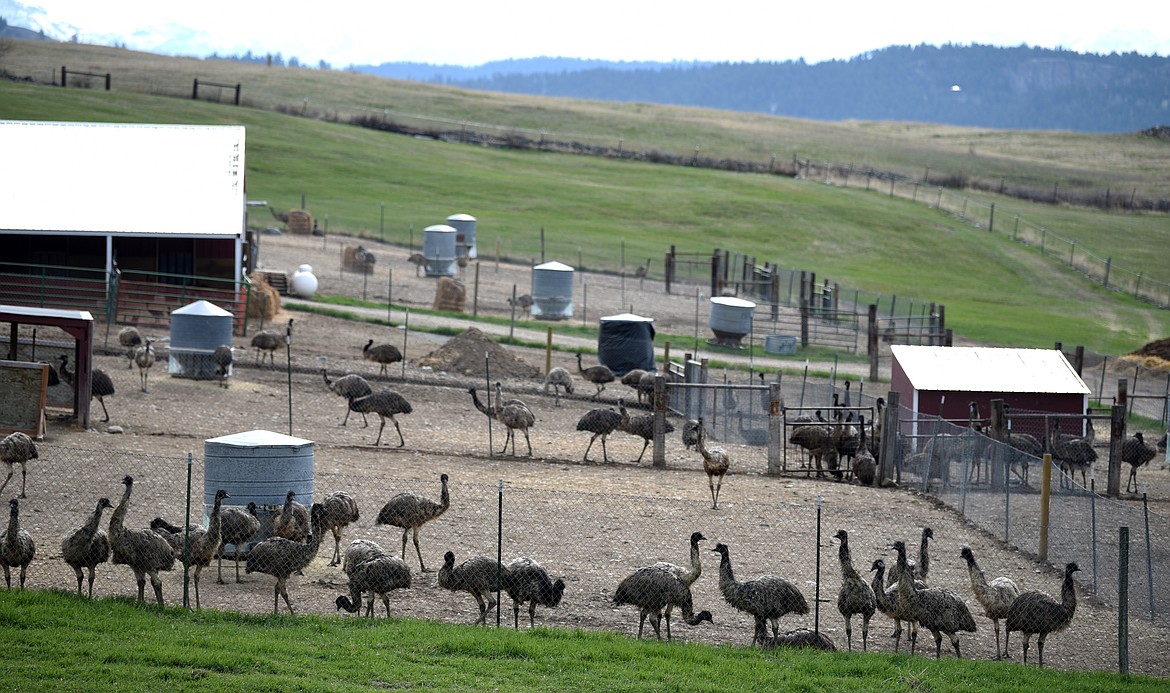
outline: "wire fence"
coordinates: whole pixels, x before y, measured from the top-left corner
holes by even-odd
[[[534,598],[536,625],[607,630],[651,637],[659,610],[672,607],[671,638],[745,645],[757,639],[753,605],[735,605],[720,592],[720,556],[710,549],[723,543],[740,582],[766,574],[779,575],[799,592],[764,642],[780,644],[820,633],[842,650],[849,646],[836,605],[843,580],[834,532],[848,527],[852,541],[851,563],[861,581],[871,582],[878,556],[891,568],[898,560],[886,548],[894,537],[912,544],[920,527],[895,517],[861,519],[849,499],[834,492],[827,501],[799,495],[768,499],[742,495],[715,513],[707,501],[528,487],[480,478],[416,479],[399,478],[387,465],[365,465],[355,482],[355,458],[379,453],[336,444],[323,445],[307,476],[283,463],[250,469],[242,458],[235,477],[217,483],[206,459],[193,455],[161,456],[41,444],[38,464],[43,467],[20,504],[21,522],[40,547],[29,569],[29,588],[86,589],[65,560],[58,539],[93,515],[99,495],[119,506],[127,490],[123,477],[135,478],[123,526],[141,531],[158,517],[179,528],[192,522],[190,563],[199,564],[199,527],[209,527],[217,486],[227,486],[224,507],[241,511],[250,500],[261,528],[258,534],[202,557],[208,568],[184,574],[180,547],[159,577],[164,602],[252,613],[279,612],[330,614],[364,600],[390,615],[458,623],[522,621]],[[1107,603],[1116,604],[1117,526],[1133,527],[1129,593],[1132,613],[1165,624],[1170,609],[1165,550],[1169,527],[1163,518],[1095,497],[1074,486],[1072,491],[1053,495],[1048,560],[1080,563],[1082,584]],[[1034,462],[1029,480],[1019,455],[995,444],[961,447],[952,455],[936,445],[924,462],[923,438],[904,444],[907,456],[897,464],[902,484],[920,488],[1003,542],[1037,554],[1040,517]],[[958,630],[968,656],[989,657],[997,650],[979,605],[966,590],[966,573],[946,554],[935,563],[937,581],[963,594],[963,607],[980,619],[979,631]],[[264,539],[280,525],[289,489],[301,488],[294,499],[308,508],[324,503],[310,534],[293,541]],[[94,595],[135,597],[139,590],[129,566],[100,563]],[[346,523],[325,519],[331,496],[349,493],[360,511]],[[409,493],[425,522],[388,523],[387,509]],[[377,542],[377,562],[357,570],[372,558],[345,560],[351,541]],[[886,621],[879,611],[869,626],[868,648],[887,650]],[[694,569],[687,537],[697,530],[706,538],[695,554],[705,578],[685,586]],[[754,413],[757,390],[729,390],[708,395],[719,405],[729,392]],[[1014,462],[1006,487],[995,489],[986,466],[1007,463]],[[397,585],[374,566],[409,570],[411,586]],[[841,387],[810,390],[807,406],[842,395]],[[522,556],[542,565],[548,577],[529,581],[533,567],[513,562]],[[726,415],[713,421],[713,432],[739,430]],[[860,645],[863,618],[853,619],[853,647]],[[966,433],[943,422],[931,436]],[[501,586],[504,614],[489,608]],[[105,510],[97,526],[112,527],[113,511]],[[679,566],[671,569],[638,570],[662,561]],[[873,403],[869,393],[853,392],[854,401]],[[234,560],[239,556],[243,583],[236,584]],[[114,548],[131,565],[138,555]],[[274,589],[280,577],[289,601]],[[154,598],[144,575],[144,597]],[[387,594],[388,606],[378,607],[379,595]],[[638,623],[645,608],[650,625]],[[918,644],[929,652],[926,634]],[[412,525],[419,526],[417,550]]]
[[[917,415],[904,408],[900,417],[904,434],[898,449],[903,452],[896,465],[898,482],[915,488],[961,513],[970,522],[1007,544],[1059,566],[1075,561],[1082,571],[1078,578],[1107,604],[1118,608],[1124,591],[1131,614],[1170,626],[1170,519],[1151,512],[1144,493],[1142,504],[1118,502],[1097,494],[1095,469],[1088,470],[1087,486],[1078,471],[1052,464],[1048,518],[1044,518],[1041,497],[1045,476],[1043,459],[936,417]],[[1129,527],[1134,544],[1129,548],[1129,584],[1119,584],[1119,531],[1121,527]]]
[[[995,204],[974,199],[961,188],[951,188],[904,176],[826,162],[816,163],[810,161],[805,164],[805,177],[847,186],[852,185],[925,204],[981,229],[1007,234],[1015,241],[1038,249],[1042,255],[1055,259],[1101,284],[1104,288],[1119,292],[1161,308],[1170,308],[1170,282],[1151,278],[1144,270],[1117,264],[1110,256],[1103,256],[1078,244],[1078,240],[1060,235],[1059,230],[1031,222],[1016,214],[1005,217],[1001,209],[998,218]],[[1104,208],[1127,209],[1127,197],[1114,195],[1111,200],[1107,191]],[[1061,199],[1053,197],[1042,201],[1056,203]],[[1164,211],[1164,201],[1152,209]]]

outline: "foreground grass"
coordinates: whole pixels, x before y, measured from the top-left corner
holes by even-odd
[[[0,686],[9,691],[108,685],[131,690],[210,688],[245,690],[357,690],[362,688],[539,691],[555,690],[632,691],[886,690],[1035,690],[1042,686],[1064,691],[1164,690],[1165,681],[1100,673],[1067,672],[1010,664],[886,654],[834,654],[638,641],[617,634],[547,629],[519,632],[398,619],[250,616],[210,611],[194,613],[174,608],[139,607],[124,599],[90,601],[59,592],[9,591],[0,594],[0,624],[7,635]]]

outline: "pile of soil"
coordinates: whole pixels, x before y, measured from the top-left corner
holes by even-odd
[[[1148,343],[1130,354],[1142,363],[1145,367],[1155,369],[1170,369],[1170,338],[1165,338]]]
[[[477,328],[468,328],[465,332],[452,338],[445,344],[417,361],[417,365],[431,368],[437,371],[443,371],[469,376],[486,377],[485,352],[490,362],[491,377],[495,379],[538,380],[542,378],[540,370],[510,353]]]

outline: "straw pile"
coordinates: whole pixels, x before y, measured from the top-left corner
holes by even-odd
[[[287,226],[290,233],[308,235],[313,232],[314,224],[311,213],[303,209],[294,209],[289,212]]]
[[[252,284],[246,315],[250,318],[262,318],[266,322],[271,320],[280,312],[281,306],[279,292],[268,283],[266,274],[262,272],[253,272],[250,276]]]
[[[466,289],[463,284],[449,277],[443,276],[438,280],[433,308],[437,310],[460,312],[465,311]]]

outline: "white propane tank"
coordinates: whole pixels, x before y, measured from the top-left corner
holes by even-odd
[[[290,281],[292,291],[298,296],[305,299],[312,298],[318,286],[318,280],[312,272],[312,267],[307,264],[301,264],[293,275]]]

